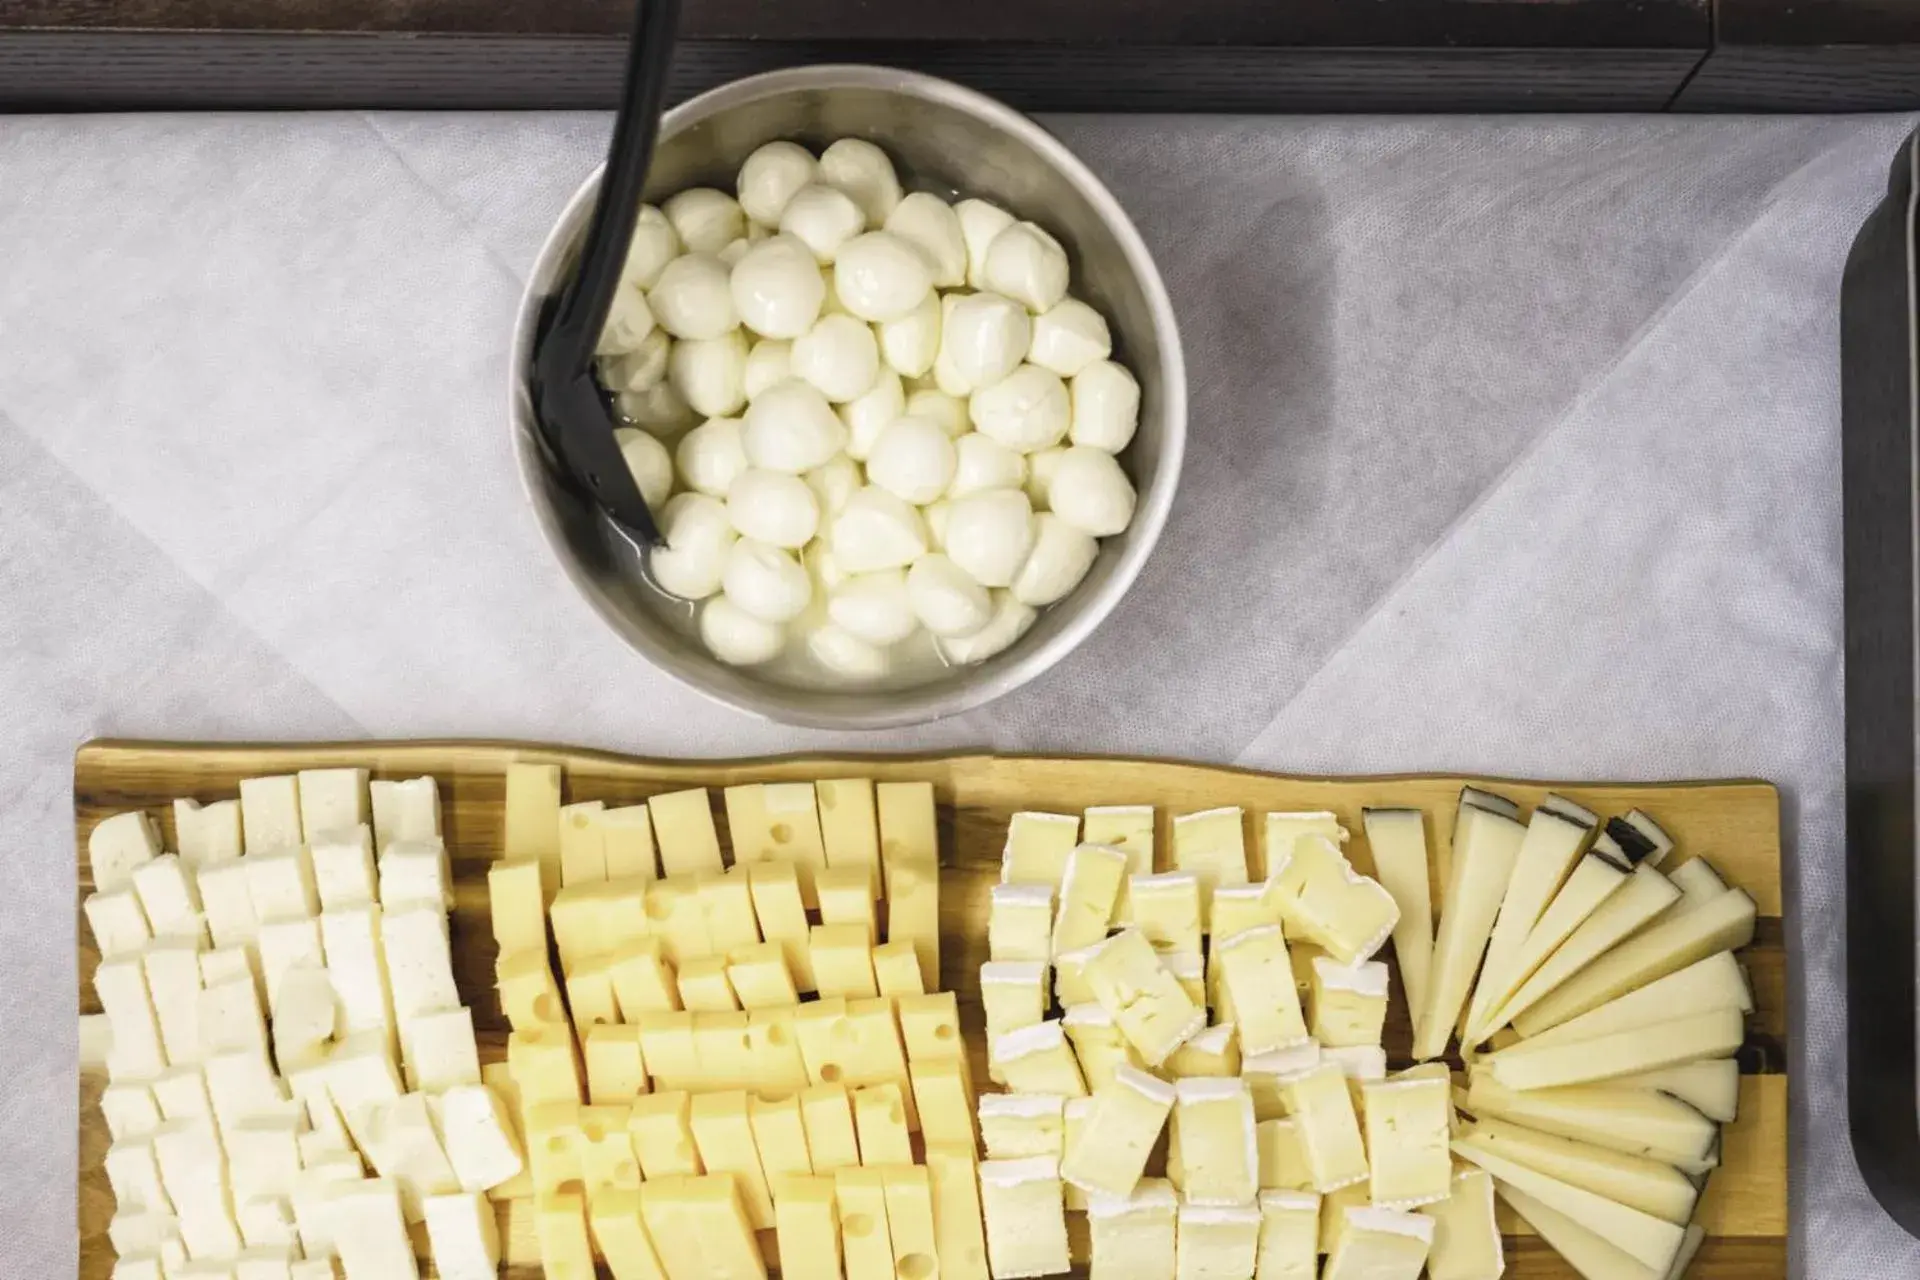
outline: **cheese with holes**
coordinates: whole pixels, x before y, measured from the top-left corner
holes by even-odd
[[[989,1274],[980,1193],[972,1144],[956,1145],[929,1143],[924,1154],[934,1201],[934,1225],[940,1274],[944,1280],[986,1280]]]
[[[507,765],[505,784],[504,852],[507,859],[534,859],[542,868],[542,884],[548,898],[560,887],[558,815],[561,801],[561,771],[559,765],[517,762]]]
[[[1252,1275],[1256,1266],[1262,1214],[1254,1205],[1223,1206],[1195,1204],[1190,1199],[1182,1202],[1178,1208],[1175,1280],[1231,1280]]]
[[[880,939],[870,878],[867,869],[859,866],[836,868],[828,868],[817,873],[814,882],[814,893],[823,923],[829,925],[857,925],[863,929],[869,946]]]
[[[1063,1179],[1093,1196],[1126,1197],[1132,1193],[1144,1173],[1148,1159],[1179,1097],[1176,1087],[1124,1064],[1115,1070],[1112,1081],[1093,1096],[1093,1108],[1074,1145],[1067,1150],[1061,1168]]]
[[[966,1055],[961,1038],[957,999],[951,991],[898,998],[894,1003],[909,1061],[961,1059]]]
[[[979,1165],[981,1199],[992,1280],[1016,1280],[1063,1273],[1071,1268],[1059,1161],[1049,1156],[1022,1160],[1004,1161],[987,1160]]]
[[[924,994],[924,985],[917,953],[910,943],[902,941],[885,943],[872,948],[872,961],[878,992],[881,996],[894,997]]]
[[[931,1280],[938,1272],[938,1252],[931,1182],[927,1169],[909,1164],[899,1164],[882,1169],[889,1234],[896,1276],[901,1280]]]
[[[991,891],[988,928],[989,954],[994,961],[1045,962],[1050,959],[1054,890],[1052,886],[1032,883],[994,885]]]
[[[870,779],[819,780],[814,786],[827,867],[831,868],[862,867],[868,871],[876,897],[881,889],[879,837],[874,785]]]
[[[586,1027],[582,1042],[582,1050],[589,1100],[596,1105],[627,1103],[648,1089],[638,1026],[605,1024]]]
[[[1020,811],[1011,817],[1002,858],[1001,880],[1003,884],[1044,886],[1051,891],[1061,887],[1071,853],[1079,841],[1080,819],[1072,815]]]
[[[608,879],[604,835],[598,822],[606,806],[601,800],[560,806],[558,813],[558,835],[561,884],[565,886],[602,882]]]
[[[904,1092],[900,1084],[890,1082],[857,1088],[850,1093],[862,1165],[870,1166],[911,1163],[912,1157]]]
[[[725,960],[725,977],[740,1006],[748,1009],[798,1005],[799,996],[780,944],[776,942],[765,942],[734,949]]]
[[[1133,905],[1135,926],[1157,951],[1164,953],[1199,954],[1204,927],[1202,882],[1196,872],[1176,871],[1162,874],[1134,877],[1129,883],[1129,896]]]
[[[810,929],[795,869],[783,864],[757,864],[748,867],[747,880],[757,921],[766,941],[780,945],[797,990],[804,992],[817,990],[810,958]]]
[[[839,1280],[841,1273],[840,1227],[832,1177],[784,1175],[773,1182],[777,1250],[782,1280]]]
[[[748,784],[727,788],[723,792],[735,864],[776,862],[794,865],[805,899],[814,902],[813,886],[818,873],[829,867],[812,783],[781,783],[777,784]]]
[[[1370,957],[1385,943],[1398,919],[1398,905],[1379,883],[1355,872],[1334,841],[1322,835],[1307,834],[1293,840],[1291,856],[1272,877],[1272,891],[1289,936],[1313,942],[1342,963],[1352,964]]]
[[[938,989],[940,982],[940,945],[939,870],[937,864],[929,859],[917,862],[896,861],[888,871],[888,918],[887,941],[891,943],[905,942],[911,944],[920,963],[923,988]]]
[[[608,808],[599,814],[598,821],[609,879],[653,880],[659,873],[650,813],[645,804]]]
[[[723,862],[708,793],[703,787],[652,796],[648,801],[663,871],[669,877],[722,872]]]
[[[1444,1076],[1436,1078],[1411,1077],[1365,1082],[1362,1087],[1366,1147],[1370,1161],[1370,1198],[1374,1204],[1390,1208],[1414,1208],[1444,1199],[1450,1193],[1452,1161],[1449,1149],[1451,1118],[1451,1082]]]
[[[859,1153],[850,1097],[844,1085],[835,1083],[812,1086],[800,1094],[802,1118],[806,1132],[811,1163],[815,1172],[824,1174],[859,1164]]]
[[[821,925],[812,927],[810,938],[810,957],[817,987],[822,998],[872,998],[878,994],[871,959],[871,945],[866,930],[861,925]]]
[[[1441,1055],[1466,1005],[1474,975],[1478,970],[1527,829],[1508,815],[1477,806],[1470,789],[1464,793],[1455,828],[1452,862],[1434,949],[1427,1003],[1418,1016],[1413,1055],[1417,1060],[1430,1060]]]
[[[753,1138],[744,1091],[732,1090],[694,1096],[690,1105],[689,1120],[702,1164],[708,1174],[731,1174],[737,1183],[748,1220],[756,1230],[773,1227],[772,1201]]]
[[[1106,937],[1121,886],[1128,872],[1128,855],[1119,849],[1093,844],[1075,846],[1067,861],[1051,943],[1051,953],[1070,951],[1099,942]]]

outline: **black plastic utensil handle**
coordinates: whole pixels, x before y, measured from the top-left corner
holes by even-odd
[[[569,371],[587,371],[624,267],[654,149],[680,13],[680,0],[641,0],[637,7],[619,110],[598,197],[576,268],[555,309],[546,341],[558,345],[554,355],[564,357]]]

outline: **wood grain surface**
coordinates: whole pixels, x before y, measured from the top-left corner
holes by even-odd
[[[976,971],[986,958],[985,917],[1008,818],[1019,809],[1077,811],[1096,804],[1152,803],[1164,828],[1172,814],[1231,804],[1258,810],[1332,809],[1355,834],[1349,850],[1361,870],[1371,866],[1359,812],[1363,805],[1415,806],[1426,810],[1437,863],[1445,865],[1460,785],[1469,780],[1530,806],[1552,789],[1606,815],[1643,807],[1676,836],[1678,859],[1706,855],[1729,882],[1753,894],[1763,917],[1754,943],[1741,955],[1753,976],[1757,1006],[1741,1061],[1745,1077],[1740,1119],[1725,1132],[1725,1164],[1714,1175],[1698,1212],[1712,1236],[1689,1274],[1697,1280],[1756,1280],[1785,1274],[1787,1217],[1786,957],[1782,930],[1778,795],[1770,785],[1752,781],[1689,784],[1545,783],[1433,776],[1314,780],[1160,761],[986,756],[789,758],[739,762],[646,760],[598,752],[508,743],[449,742],[226,746],[99,742],[81,747],[75,762],[76,848],[101,818],[134,807],[153,812],[172,843],[170,800],[181,795],[207,801],[234,796],[240,778],[318,767],[360,765],[387,779],[431,774],[438,779],[457,892],[452,924],[457,983],[473,1009],[483,1062],[503,1059],[506,1028],[494,994],[485,874],[501,843],[505,765],[514,760],[555,762],[565,767],[565,799],[629,803],[682,787],[846,776],[933,782],[939,808],[942,879],[942,973],[959,999],[978,1078],[985,1079]],[[97,1106],[102,1079],[88,1073],[80,1079],[79,1273],[83,1280],[108,1280],[113,1262],[105,1231],[113,1208],[102,1165],[108,1138]],[[511,1280],[534,1280],[540,1274],[527,1205],[511,1201],[500,1208]],[[1573,1280],[1571,1269],[1511,1220],[1508,1276]],[[83,920],[79,926],[79,1009],[97,1011],[90,980],[98,958]],[[1410,1036],[1397,994],[1386,1037],[1391,1061],[1404,1065]],[[91,890],[85,856],[76,854],[79,897]],[[725,813],[714,790],[715,818],[725,836]]]

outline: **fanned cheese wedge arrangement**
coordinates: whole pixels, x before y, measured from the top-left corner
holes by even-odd
[[[1452,818],[1406,806],[1364,809],[1357,834],[1332,812],[1172,811],[1128,803],[1011,816],[997,885],[979,885],[978,1011],[942,986],[939,823],[931,784],[850,778],[669,790],[633,803],[574,799],[559,765],[508,766],[502,841],[486,871],[494,991],[470,990],[488,941],[449,930],[454,891],[435,778],[377,779],[354,767],[245,779],[237,797],[180,799],[167,825],[138,810],[99,821],[88,840],[100,1014],[82,1020],[82,1053],[105,1066],[115,1280],[479,1280],[497,1275],[511,1242],[551,1280],[942,1280],[1023,1280],[1087,1266],[1091,1280],[1488,1280],[1506,1274],[1497,1199],[1590,1279],[1675,1280],[1702,1242],[1695,1211],[1739,1104],[1738,1052],[1755,992],[1735,952],[1753,936],[1756,904],[1638,810],[1610,817],[1550,795],[1528,813],[1503,795],[1467,787]],[[477,1045],[472,1007],[496,999],[509,1034]],[[1388,1025],[1411,1028],[1412,1060],[1389,1061]]]

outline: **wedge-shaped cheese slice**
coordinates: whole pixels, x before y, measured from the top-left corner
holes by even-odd
[[[1051,953],[1056,954],[1095,944],[1106,938],[1120,890],[1128,871],[1128,855],[1120,849],[1093,844],[1075,846],[1067,861],[1052,938]]]
[[[1529,1169],[1681,1226],[1691,1220],[1699,1191],[1689,1179],[1669,1165],[1643,1157],[1631,1156],[1495,1119],[1481,1119],[1463,1130],[1462,1139]]]
[[[1057,891],[1061,886],[1071,852],[1079,842],[1080,820],[1074,815],[1034,812],[1018,812],[1011,817],[1002,857],[1001,882],[1005,884],[1038,885]]]
[[[1310,1034],[1299,1001],[1286,945],[1279,925],[1269,925],[1239,934],[1218,945],[1223,986],[1231,1001],[1243,1053],[1256,1055],[1291,1047],[1307,1040]]]
[[[1739,948],[1751,940],[1757,916],[1755,903],[1744,891],[1735,889],[1675,919],[1658,923],[1599,958],[1513,1020],[1514,1027],[1524,1036],[1534,1036],[1718,952]]]
[[[1670,1067],[1618,1077],[1608,1081],[1610,1087],[1653,1090],[1665,1093],[1691,1106],[1713,1120],[1723,1124],[1732,1124],[1737,1117],[1740,1091],[1740,1073],[1737,1061],[1729,1058],[1690,1062]]]
[[[1498,1082],[1511,1089],[1528,1090],[1602,1082],[1696,1060],[1727,1057],[1737,1052],[1744,1039],[1744,1021],[1738,1010],[1722,1010],[1565,1045],[1552,1046],[1530,1052],[1507,1050],[1480,1060]]]
[[[1491,992],[1488,1000],[1492,1011],[1483,1017],[1478,1032],[1484,1038],[1492,1033],[1486,1029],[1518,988],[1607,901],[1629,881],[1634,865],[1611,838],[1602,833],[1574,865],[1564,882],[1529,931],[1511,962],[1501,985],[1509,988],[1505,993]]]
[[[1375,1205],[1402,1210],[1442,1201],[1450,1193],[1452,1161],[1449,1150],[1451,1118],[1451,1083],[1445,1076],[1372,1081],[1361,1084],[1366,1142],[1370,1166],[1370,1199]]]
[[[1489,942],[1484,963],[1469,1006],[1467,1043],[1479,1043],[1483,1025],[1518,982],[1512,975],[1529,934],[1585,851],[1596,830],[1599,818],[1562,797],[1550,796],[1532,814]]]
[[[1728,889],[1725,882],[1704,858],[1695,858],[1670,869],[1665,873],[1682,893],[1682,900],[1668,912],[1669,918],[1674,918],[1705,905],[1717,898]]]
[[[1363,822],[1377,877],[1400,911],[1392,932],[1393,946],[1409,1008],[1418,1011],[1425,1006],[1433,933],[1430,866],[1423,812],[1417,809],[1364,809]]]
[[[1331,1250],[1321,1280],[1419,1280],[1432,1245],[1435,1228],[1433,1221],[1419,1214],[1372,1206],[1354,1206],[1344,1209],[1344,1229]]]
[[[1270,877],[1273,895],[1288,934],[1316,944],[1343,964],[1356,964],[1371,957],[1385,943],[1398,920],[1399,909],[1393,898],[1378,882],[1355,872],[1333,840],[1311,832],[1292,841],[1290,856]],[[1282,842],[1270,839],[1270,848],[1279,848]],[[1268,815],[1269,822],[1288,815]]]
[[[1178,1196],[1166,1179],[1143,1179],[1128,1198],[1091,1200],[1088,1207],[1091,1248],[1089,1280],[1167,1280],[1176,1270]]]
[[[1112,1015],[1117,1026],[1150,1068],[1160,1065],[1182,1044],[1205,1027],[1206,1012],[1191,998],[1137,928],[1130,928],[1102,942],[1086,961],[1082,973],[1098,1003]]]
[[[1721,951],[1530,1037],[1507,1052],[1522,1051],[1592,1039],[1661,1022],[1728,1009],[1751,1014],[1755,1004],[1744,970],[1731,951]]]
[[[1065,1217],[1063,1188],[1057,1159],[1044,1157],[1013,1161],[985,1161],[978,1166],[990,1272],[995,1280],[1016,1280],[1068,1272],[1071,1265]],[[848,1280],[855,1280],[850,1266]]]
[[[1670,1164],[1699,1161],[1707,1157],[1719,1132],[1715,1123],[1687,1103],[1653,1090],[1620,1087],[1617,1082],[1608,1085],[1580,1086],[1519,1092],[1505,1088],[1483,1067],[1472,1072],[1465,1106],[1475,1117],[1499,1119],[1627,1154],[1647,1157]]]
[[[1684,1228],[1531,1169],[1469,1139],[1456,1139],[1452,1147],[1457,1155],[1493,1175],[1498,1182],[1521,1192],[1611,1242],[1659,1275],[1670,1265],[1684,1240]]]
[[[1419,1210],[1436,1224],[1427,1263],[1430,1280],[1499,1280],[1505,1271],[1504,1248],[1496,1219],[1494,1180],[1482,1169],[1469,1169],[1453,1174],[1449,1198]]]
[[[1518,1018],[1604,954],[1650,924],[1678,900],[1681,892],[1662,874],[1642,864],[1612,893],[1541,963],[1483,1028],[1489,1036]]]
[[[1257,1263],[1259,1234],[1263,1216],[1255,1205],[1206,1205],[1182,1200],[1177,1215],[1176,1263],[1173,1280],[1213,1280],[1217,1277],[1252,1275]]]
[[[1471,789],[1463,794],[1454,836],[1451,867],[1428,980],[1428,1001],[1418,1017],[1412,1056],[1428,1061],[1442,1054],[1466,1003],[1527,830],[1513,818],[1473,803]]]
[[[1087,843],[1104,845],[1122,850],[1127,856],[1127,868],[1120,885],[1114,916],[1115,924],[1124,925],[1134,922],[1128,879],[1136,875],[1150,875],[1154,872],[1155,828],[1155,812],[1152,806],[1131,806],[1098,806],[1087,809],[1083,817],[1081,839]]]
[[[1602,1235],[1565,1214],[1550,1208],[1540,1200],[1502,1181],[1498,1183],[1498,1194],[1585,1280],[1663,1280],[1669,1273],[1663,1268],[1651,1267]],[[1675,1261],[1684,1245],[1684,1236],[1675,1251]]]

